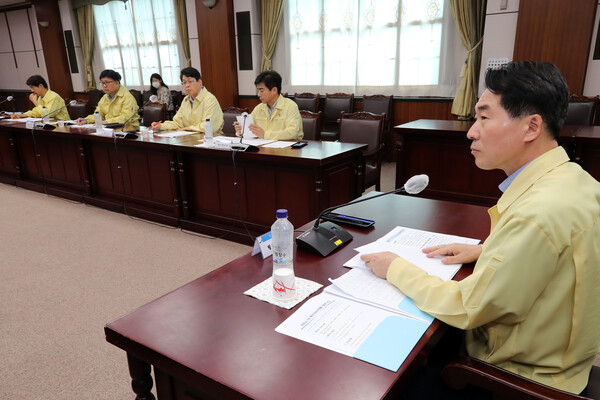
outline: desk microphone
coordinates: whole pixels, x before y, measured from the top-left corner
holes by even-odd
[[[45,118],[50,116],[51,114],[56,113],[61,110],[69,106],[73,106],[78,102],[75,100],[71,100],[69,103],[42,116],[42,124],[36,124],[36,128],[37,127],[45,129],[54,129],[55,127],[54,125],[48,124],[43,122]]]
[[[243,138],[246,124],[246,120],[249,114],[247,112],[243,112],[241,115],[244,117],[243,121],[240,140],[239,144],[232,144],[231,148],[232,150],[254,152],[259,150],[260,149],[256,146],[252,145],[243,143]]]
[[[359,199],[351,202],[328,208],[321,212],[315,222],[314,227],[297,237],[296,242],[298,247],[318,254],[325,257],[344,244],[352,240],[353,236],[337,224],[328,221],[320,224],[320,221],[323,215],[341,207],[355,204],[390,194],[400,193],[417,194],[424,190],[429,183],[429,179],[427,175],[421,174],[412,177],[400,188],[373,196]]]
[[[145,106],[149,104],[157,101],[157,96],[152,94],[147,102],[146,102],[137,110],[122,124],[111,124],[111,127],[115,128],[118,127],[125,127],[128,122],[137,114],[144,109]],[[119,138],[134,139],[138,137],[134,132],[122,132],[120,133],[115,133],[114,136]]]
[[[1,104],[8,101],[9,102],[13,100],[13,96],[7,96],[7,98],[1,101],[0,100],[0,104]]]

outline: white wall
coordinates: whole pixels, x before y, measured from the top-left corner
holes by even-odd
[[[47,78],[47,71],[39,34],[38,25],[34,9],[30,8],[6,12],[8,18],[4,18],[4,14],[0,13],[0,66],[0,88],[7,90],[30,90],[25,81],[31,76],[37,74]],[[9,36],[9,28],[13,46],[13,50]]]
[[[262,53],[262,42],[260,16],[259,8],[256,0],[234,0],[234,15],[236,51],[238,51],[237,26],[235,13],[240,12],[250,11],[251,36],[252,54],[252,70],[247,70],[241,71],[239,68],[239,58],[237,67],[238,75],[238,85],[239,95],[256,95],[256,89],[254,83],[255,78],[260,72]]]
[[[598,33],[598,27],[600,23],[600,3],[599,1],[596,15],[589,57],[588,64],[584,86],[583,95],[592,97],[600,94],[600,60],[593,60],[593,54]]]
[[[77,21],[77,17],[75,11],[72,9],[70,0],[59,0],[58,3],[63,31],[71,30],[72,31],[76,57],[77,59],[78,73],[71,73],[71,78],[74,92],[81,92],[85,90],[85,67],[81,45]],[[68,59],[68,53],[66,49],[66,42],[65,44],[65,50]]]
[[[484,78],[488,63],[488,59],[499,58],[507,58],[510,62],[513,56],[518,14],[519,0],[506,0],[506,9],[501,9],[502,0],[488,0],[486,14],[486,18],[484,30],[484,38],[482,52],[481,67],[479,85],[479,95],[481,95],[485,89]]]

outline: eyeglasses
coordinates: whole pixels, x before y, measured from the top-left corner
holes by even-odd
[[[100,81],[99,84],[103,86],[106,86],[110,84],[116,82],[112,80],[110,81]]]
[[[183,81],[181,82],[182,86],[190,85],[197,82],[197,80],[189,80],[187,81]]]

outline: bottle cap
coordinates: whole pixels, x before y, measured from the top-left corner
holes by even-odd
[[[278,209],[276,212],[277,219],[278,218],[287,218],[288,216],[288,210],[286,209]]]
[[[206,121],[209,122],[210,122],[210,118],[207,118]]]

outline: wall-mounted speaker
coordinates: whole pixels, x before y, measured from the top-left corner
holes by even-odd
[[[250,14],[249,10],[244,12],[237,12],[236,15],[237,32],[238,54],[239,70],[252,70],[252,41],[251,37]]]
[[[67,52],[70,66],[71,73],[79,73],[78,68],[73,37],[71,30],[65,30],[64,33],[66,45]]]

